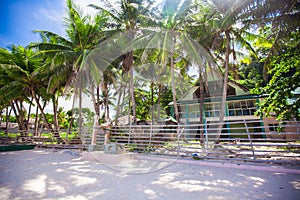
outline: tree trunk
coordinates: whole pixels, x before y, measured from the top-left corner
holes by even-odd
[[[175,82],[174,67],[173,57],[173,53],[172,52],[170,56],[170,60],[171,76],[172,92],[173,99],[173,103],[175,115],[175,118],[179,124],[179,114],[177,102],[177,98]]]
[[[34,135],[39,135],[37,134],[38,132],[39,126],[39,122],[38,111],[39,109],[37,105],[36,110],[35,123],[34,128],[35,130]],[[38,96],[38,100],[39,102],[39,98]]]
[[[95,110],[96,114],[100,117],[100,89],[99,85],[97,85],[96,90],[97,95],[96,98],[96,106]]]
[[[24,118],[22,110],[22,102],[20,99],[19,103],[20,101],[20,107],[17,100],[16,99],[14,105],[17,107],[15,107],[19,115],[16,115],[17,120],[19,125],[19,129],[21,130],[25,130],[24,123]],[[23,133],[22,134],[23,136]]]
[[[6,110],[5,113],[6,118],[5,122],[6,122],[5,126],[5,130],[7,130],[8,126],[8,119],[9,117],[8,112],[9,114],[8,109],[8,105],[5,110]]]
[[[106,118],[109,118],[109,103],[108,88],[107,83],[103,83],[103,88],[102,86],[104,101],[104,120],[106,120]]]
[[[53,108],[53,119],[54,127],[54,131],[58,133],[56,134],[59,134],[59,126],[57,116],[58,98],[57,100],[55,93],[52,98]]]
[[[226,45],[225,62],[225,67],[224,78],[223,87],[222,98],[220,115],[219,122],[220,123],[218,129],[218,133],[216,138],[215,143],[218,143],[219,142],[220,134],[221,136],[224,121],[226,105],[227,90],[228,80],[228,69],[229,63],[230,45],[230,36],[228,31],[225,31],[226,41]]]
[[[199,84],[200,102],[199,109],[200,113],[199,120],[200,125],[199,129],[199,133],[200,143],[203,144],[204,142],[204,128],[203,124],[204,124],[203,118],[204,104],[204,88],[203,77],[201,73],[201,72],[200,70],[199,77]]]
[[[68,131],[71,132],[71,131],[73,124],[73,119],[74,121],[73,114],[73,109],[75,105],[75,102],[76,98],[74,94],[72,105],[71,115],[70,118]]]
[[[29,126],[31,111],[31,107],[33,100],[33,96],[29,105],[28,113],[27,118],[27,130],[29,130]]]
[[[8,108],[7,106],[6,113],[6,129],[5,127],[6,131],[7,131],[10,120],[11,112],[13,109],[11,105],[11,108],[9,112],[8,113]]]
[[[152,105],[151,114],[151,125],[155,124],[154,123],[154,82],[152,78],[151,79],[151,107]]]
[[[130,51],[125,54],[125,57],[123,61],[123,68],[125,73],[129,73],[130,81],[129,79],[130,84],[129,82],[130,87],[129,90],[131,98],[132,111],[133,119],[133,124],[136,124],[137,120],[136,111],[136,106],[134,89],[134,85],[133,68],[133,51]],[[126,29],[128,30],[127,41],[130,42],[131,42],[134,37],[133,32],[130,32],[130,30],[132,30],[135,25],[133,24],[129,25],[127,25]]]
[[[78,121],[79,125],[79,132],[83,131],[82,130],[83,125],[82,122],[83,124],[82,115],[82,88],[80,85],[79,94],[79,117]]]
[[[54,132],[52,128],[50,123],[49,123],[47,118],[44,112],[44,110],[40,104],[39,100],[36,96],[34,91],[32,88],[31,93],[32,91],[32,95],[37,104],[38,108],[39,108],[44,120],[46,124],[48,129],[49,129],[53,132]]]
[[[131,67],[130,70],[130,93],[132,104],[132,110],[133,120],[133,124],[136,124],[137,122],[136,107],[135,97],[134,86],[134,82],[133,78],[134,80],[133,73],[133,67]]]
[[[120,90],[118,94],[118,97],[116,110],[115,121],[115,125],[119,124],[118,123],[118,119],[120,114],[120,105],[122,94],[122,90]]]
[[[96,114],[99,118],[100,115],[99,110],[99,99],[100,101],[99,92],[99,86],[97,86],[97,92],[96,96],[97,95],[95,99],[95,90],[94,85],[91,80],[89,74],[87,76],[88,82],[90,86],[91,95],[94,108],[94,110]]]
[[[106,104],[107,102],[106,107],[106,112],[107,114],[106,113],[107,118],[110,118],[109,114],[110,116],[109,102],[109,98],[107,95],[106,100]]]
[[[160,105],[161,107],[161,94],[162,86],[159,82],[158,89],[158,100],[157,98],[158,104],[157,102],[158,106],[157,110],[158,114],[158,119],[160,119],[160,114],[161,110]]]

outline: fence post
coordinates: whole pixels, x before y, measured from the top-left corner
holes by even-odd
[[[244,122],[244,123],[247,133],[251,148],[254,160],[255,158],[256,160],[256,158],[253,146],[251,138],[248,127],[245,119]]]
[[[131,131],[132,126],[131,128],[131,124],[130,122],[129,129],[128,142],[129,145],[131,138],[131,133],[132,129]]]
[[[184,130],[184,128],[181,129],[181,131],[179,125],[177,128],[177,156],[179,156],[180,148],[180,138]]]
[[[207,123],[205,123],[205,141],[206,145],[205,152],[208,153],[208,136],[207,127]]]
[[[151,147],[152,137],[153,127],[153,123],[151,122],[150,128],[150,132],[149,145],[149,150]]]

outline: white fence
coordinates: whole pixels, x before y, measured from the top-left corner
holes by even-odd
[[[261,121],[240,121],[236,122],[229,122],[222,124],[217,123],[201,124],[177,125],[148,125],[116,126],[112,128],[110,137],[112,142],[123,144],[128,151],[144,153],[155,155],[159,155],[176,156],[185,158],[192,157],[196,159],[223,159],[266,162],[284,162],[300,164],[300,124],[297,122],[284,122],[280,124],[271,124]]]
[[[97,129],[97,150],[104,150],[104,134],[110,132],[110,143],[117,143],[123,146],[127,152],[135,152],[160,156],[174,156],[182,158],[207,159],[230,160],[252,161],[263,162],[274,162],[295,164],[300,165],[300,122],[289,122],[275,123],[272,121],[244,121],[226,122],[223,124],[216,123],[177,125],[148,125],[114,126],[108,131],[104,131],[96,127],[87,127],[79,132],[79,130],[65,131],[61,130],[58,138],[51,132],[44,130],[37,135],[30,134],[30,130],[23,133],[15,129],[0,131],[0,144],[12,145],[19,143],[34,143],[41,147],[75,148],[85,150],[90,146],[93,129]]]

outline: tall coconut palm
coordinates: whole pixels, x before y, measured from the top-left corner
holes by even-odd
[[[245,20],[244,16],[246,8],[254,2],[252,0],[242,1],[244,2],[227,0],[223,1],[216,0],[212,0],[211,8],[212,12],[211,19],[207,22],[210,24],[213,37],[212,43],[210,48],[212,53],[217,59],[222,59],[219,63],[223,63],[224,67],[222,71],[223,75],[223,81],[222,101],[220,107],[220,114],[219,121],[220,125],[218,130],[219,130],[216,141],[218,141],[222,130],[224,119],[225,113],[227,92],[228,80],[229,69],[230,63],[230,54],[232,54],[235,59],[234,42],[238,42],[240,46],[247,48],[255,54],[255,52],[248,41],[242,36],[248,36],[252,34],[247,31],[248,26],[243,27],[243,20]],[[221,50],[225,49],[225,53]],[[223,59],[220,55],[224,55]]]
[[[109,26],[114,30],[118,32],[127,32],[125,40],[130,41],[135,37],[133,31],[144,25],[148,25],[154,21],[148,16],[149,10],[153,2],[148,0],[122,0],[116,1],[114,5],[112,5],[108,0],[103,1],[104,5],[99,5],[91,4],[90,6],[100,11],[104,11],[110,15],[113,23]],[[133,65],[134,61],[133,56],[133,51],[129,50],[124,54],[122,62],[123,69],[123,73],[129,75],[130,79],[129,84],[131,100],[132,108],[133,121],[134,125],[137,121],[136,112],[136,107],[134,91],[133,76]],[[115,5],[119,6],[113,6]]]
[[[84,77],[78,77],[79,70],[85,63],[85,58],[89,53],[105,36],[103,30],[105,30],[107,18],[105,14],[101,13],[93,18],[89,16],[84,16],[77,7],[73,5],[72,1],[68,0],[67,2],[68,12],[68,16],[65,21],[67,36],[66,38],[52,32],[37,30],[36,32],[40,34],[43,42],[33,43],[31,47],[37,48],[45,55],[52,58],[52,65],[48,71],[51,75],[51,77],[48,90],[53,92],[59,90],[63,87],[66,93],[66,89],[77,84],[76,91],[80,98],[79,103],[81,108],[81,100],[83,87]],[[82,123],[79,123],[80,129],[82,128]],[[79,118],[82,119],[80,111],[79,113]]]
[[[162,9],[157,11],[156,15],[160,16],[161,20],[159,20],[160,24],[159,28],[153,29],[147,29],[141,30],[142,34],[136,38],[130,45],[134,47],[135,46],[139,46],[145,48],[144,55],[140,58],[148,59],[147,55],[151,54],[152,49],[156,49],[161,50],[157,60],[159,61],[161,66],[170,66],[172,90],[173,96],[173,102],[175,114],[175,118],[179,121],[179,113],[177,103],[175,79],[175,60],[177,65],[184,63],[182,69],[186,70],[189,65],[201,65],[203,58],[206,58],[208,62],[213,62],[213,61],[207,51],[202,47],[194,40],[193,40],[185,30],[185,25],[186,17],[189,13],[189,10],[191,3],[190,1],[164,1],[164,4],[160,5]],[[177,62],[180,60],[187,60],[188,62],[181,62]]]

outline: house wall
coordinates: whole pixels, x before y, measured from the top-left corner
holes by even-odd
[[[286,122],[284,123],[284,127],[282,131],[278,131],[277,129],[279,125],[279,121],[274,117],[264,117],[263,119],[266,136],[267,138],[276,139],[281,139],[296,140],[300,140],[299,131],[300,133],[300,124],[297,122],[289,121],[291,122]]]

